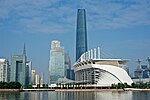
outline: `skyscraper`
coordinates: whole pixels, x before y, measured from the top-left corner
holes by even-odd
[[[86,19],[86,13],[85,9],[78,9],[77,16],[77,22],[76,37],[76,62],[78,60],[83,53],[87,51],[87,34]]]
[[[32,66],[32,62],[31,61],[27,61],[26,64],[26,82],[27,84],[31,84],[31,74]]]
[[[65,56],[65,77],[69,79],[70,79],[71,66],[71,61],[70,57],[68,53],[66,53]]]
[[[7,78],[9,78],[8,74],[9,76],[9,63],[7,59],[0,58],[0,81],[4,82],[8,82],[9,79]]]
[[[68,53],[66,53],[65,56],[65,77],[69,79],[74,80],[75,78],[74,71],[72,67],[71,66],[71,59]]]
[[[26,76],[27,78],[26,73],[26,53],[25,46],[24,44],[23,55],[13,55],[11,58],[11,72],[10,81],[19,82],[23,85],[27,84],[26,83]]]
[[[35,80],[36,70],[31,70],[31,84],[35,84]]]
[[[41,84],[41,80],[40,82],[41,79],[41,76],[37,74],[35,76],[35,84],[37,85]]]
[[[56,82],[59,78],[63,78],[65,76],[65,72],[64,59],[64,47],[60,45],[60,41],[56,40],[53,40],[51,43],[50,57],[49,66],[50,78],[50,82],[51,84],[56,83]]]

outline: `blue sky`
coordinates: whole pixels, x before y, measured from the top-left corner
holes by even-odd
[[[75,44],[76,22],[76,16],[78,8],[85,8],[87,16],[88,38],[88,45],[89,49],[99,46],[101,46],[102,56],[108,58],[121,58],[130,60],[128,64],[130,68],[131,72],[136,68],[136,64],[135,60],[139,58],[143,60],[142,64],[147,64],[146,59],[150,54],[150,0],[0,0],[0,57],[2,57],[10,59],[10,56],[14,54],[22,54],[23,44],[26,43],[27,55],[29,60],[33,61],[33,68],[36,69],[39,74],[48,73],[48,64],[49,58],[50,42],[55,39],[60,40],[62,45],[65,47],[65,51],[70,53],[72,59],[72,63],[74,63],[75,55]]]

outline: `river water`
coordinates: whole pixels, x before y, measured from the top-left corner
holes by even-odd
[[[47,91],[43,91],[37,92],[38,91],[34,92],[0,92],[0,100],[150,100],[150,91],[124,91],[120,92],[116,91],[106,91],[90,92],[63,92]]]

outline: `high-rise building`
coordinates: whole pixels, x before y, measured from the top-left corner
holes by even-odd
[[[36,70],[31,70],[31,84],[35,84],[35,80]]]
[[[41,77],[39,76],[41,75],[36,74],[35,77],[35,83],[36,85],[40,84]]]
[[[150,74],[149,76],[149,70],[147,65],[142,65],[141,64],[140,69],[136,69],[134,72],[134,78],[149,78]]]
[[[8,82],[9,78],[8,80],[9,76],[9,63],[7,59],[4,59],[0,58],[0,81],[4,82]]]
[[[10,75],[10,81],[19,82],[23,85],[27,84],[26,83],[26,53],[25,46],[24,44],[23,55],[15,55],[11,56],[11,75],[10,73],[11,77]]]
[[[65,56],[65,77],[69,79],[70,79],[70,76],[71,72],[70,74],[71,70],[71,61],[70,57],[68,53],[66,53]]]
[[[76,62],[78,60],[83,53],[87,51],[87,34],[86,19],[86,13],[85,9],[78,9],[77,16],[77,21],[76,36]]]
[[[60,45],[60,41],[56,40],[53,40],[51,43],[50,57],[49,66],[50,78],[50,82],[51,84],[56,83],[56,82],[59,78],[63,78],[65,76],[65,72],[64,59],[64,47]]]
[[[70,73],[70,78],[71,80],[75,80],[75,75],[74,70],[75,69],[71,68]]]
[[[44,72],[41,76],[41,84],[45,84],[44,79]]]
[[[27,79],[26,84],[31,84],[31,74],[32,66],[32,62],[31,61],[27,61],[26,64],[26,81]]]
[[[66,53],[65,56],[65,77],[69,79],[74,80],[75,78],[75,76],[73,68],[71,66],[71,59],[69,55],[69,54]]]

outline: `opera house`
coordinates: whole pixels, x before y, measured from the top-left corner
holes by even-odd
[[[75,78],[75,82],[83,84],[86,84],[87,88],[89,85],[89,87],[93,86],[94,87],[108,87],[112,85],[113,84],[123,83],[127,83],[127,84],[131,85],[133,82],[128,74],[123,68],[124,67],[127,60],[117,59],[101,59],[100,56],[100,48],[98,47],[97,51],[96,48],[87,52],[83,53],[76,63],[74,65]]]

